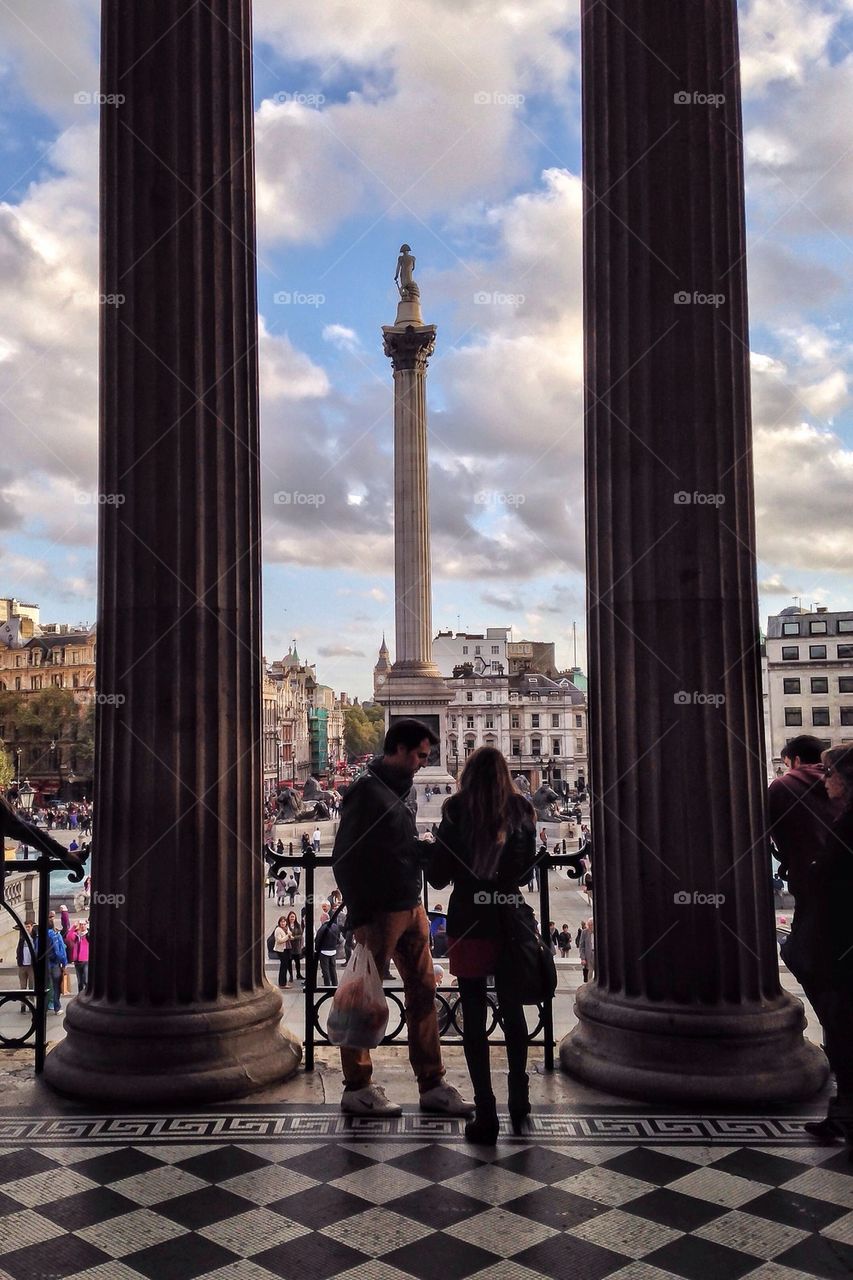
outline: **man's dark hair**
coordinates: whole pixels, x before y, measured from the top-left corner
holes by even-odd
[[[824,747],[820,740],[812,735],[799,735],[787,741],[782,749],[781,758],[788,758],[792,763],[798,756],[803,764],[819,764]]]
[[[395,755],[399,744],[404,745],[407,750],[413,750],[419,746],[421,742],[427,739],[431,746],[437,744],[439,739],[432,729],[421,721],[415,718],[403,718],[391,725],[385,736],[383,750],[386,755]]]

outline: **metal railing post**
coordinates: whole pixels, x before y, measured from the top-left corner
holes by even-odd
[[[306,853],[302,862],[305,880],[306,918],[304,958],[305,964],[305,1071],[313,1071],[315,1067],[315,1030],[314,1026],[315,1008],[315,971],[314,938],[315,862],[316,856],[312,848],[310,855]]]
[[[550,896],[549,873],[552,863],[550,854],[540,863],[539,872],[540,904],[540,930],[543,938],[550,949],[551,943],[548,932],[550,917]],[[542,1022],[544,1045],[544,1069],[549,1072],[554,1071],[553,996],[544,1002],[542,1009]]]

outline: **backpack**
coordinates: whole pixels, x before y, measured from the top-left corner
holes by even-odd
[[[270,958],[275,958],[278,954],[274,951],[275,935],[275,928],[268,937],[267,940],[267,953]]]

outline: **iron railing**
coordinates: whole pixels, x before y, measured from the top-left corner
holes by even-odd
[[[277,867],[300,867],[304,873],[300,890],[304,894],[306,905],[304,940],[305,985],[304,990],[305,1013],[304,1063],[306,1072],[314,1070],[316,1045],[330,1043],[319,1019],[320,1009],[334,997],[335,988],[319,985],[316,980],[318,967],[314,949],[314,940],[318,922],[315,918],[317,868],[332,866],[332,857],[300,851],[296,856],[276,858]],[[461,1013],[458,990],[438,988],[436,994],[441,1043],[461,1043]],[[543,1047],[545,1071],[554,1070],[554,1033],[553,998],[537,1006],[537,1022],[529,1031],[528,1044]],[[549,854],[537,862],[540,929],[550,921],[550,891],[548,870],[576,862],[578,855],[574,853]],[[400,1044],[405,1038],[404,987],[386,985],[383,990],[393,1010],[389,1028],[381,1043],[385,1045]],[[490,991],[487,1033],[492,1044],[504,1045],[499,1010],[496,1000]],[[430,888],[424,875],[423,904],[428,912]]]
[[[31,967],[33,971],[33,989],[0,989],[0,1009],[16,1004],[21,1005],[29,1012],[29,1027],[20,1034],[6,1036],[0,1028],[0,1049],[15,1049],[33,1046],[35,1053],[35,1074],[41,1074],[46,1054],[47,1032],[46,1025],[49,989],[47,948],[48,940],[48,920],[50,905],[50,875],[52,871],[67,870],[71,881],[78,883],[83,881],[88,850],[85,845],[78,855],[70,854],[67,860],[40,852],[12,865],[15,871],[37,872],[38,878],[38,939],[36,948],[30,943]],[[27,937],[24,924],[14,907],[8,900],[9,892],[16,882],[10,883],[7,876],[8,866],[5,862],[0,870],[2,877],[2,907],[12,918],[19,931]]]

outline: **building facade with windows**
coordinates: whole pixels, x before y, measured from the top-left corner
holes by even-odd
[[[813,612],[793,606],[768,619],[766,642],[766,670],[772,766],[777,767],[786,740],[799,734],[813,734],[827,747],[853,744],[853,611],[830,612],[817,606]]]
[[[294,643],[285,657],[270,664],[266,674],[276,690],[277,735],[280,761],[279,782],[283,785],[305,782],[310,775],[326,774],[331,760],[333,768],[343,757],[344,741],[344,704],[347,696],[336,697],[333,689],[318,682],[315,665],[302,662]]]
[[[433,640],[433,659],[443,677],[452,676],[454,668],[461,665],[470,664],[476,676],[508,674],[507,648],[510,643],[511,629],[507,627],[488,627],[484,633],[470,633],[439,631]]]
[[[0,644],[0,694],[14,694],[27,700],[48,690],[62,690],[69,694],[78,711],[70,716],[44,706],[42,720],[34,724],[31,719],[19,723],[15,711],[18,698],[6,699],[0,729],[0,741],[14,763],[16,777],[27,778],[36,789],[39,797],[66,800],[92,798],[93,760],[90,727],[86,723],[96,698],[95,679],[96,635],[94,627],[83,630],[63,624],[47,624],[24,643]]]
[[[570,787],[585,785],[588,778],[587,704],[585,694],[568,680],[558,683],[539,673],[524,672],[518,675],[495,675],[459,674],[451,681],[456,694],[448,709],[447,761],[450,772],[456,775],[474,749],[484,745],[494,746],[505,755],[513,775],[524,774],[534,790],[544,781],[560,791],[564,782]]]

